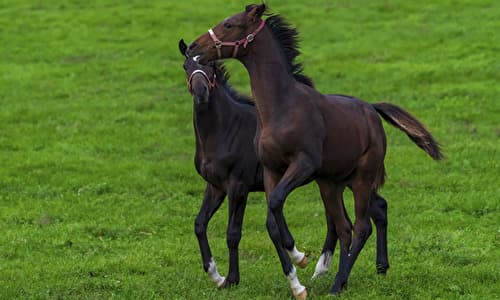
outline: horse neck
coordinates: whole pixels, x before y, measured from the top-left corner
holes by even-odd
[[[244,56],[239,58],[249,73],[252,93],[259,115],[259,119],[262,125],[267,123],[273,115],[284,113],[286,106],[287,97],[283,96],[295,80],[280,46],[268,28],[264,27],[250,45],[249,52]]]
[[[206,144],[207,140],[211,139],[216,140],[212,137],[221,131],[222,131],[228,128],[228,123],[230,122],[234,104],[230,101],[229,97],[224,91],[224,87],[218,81],[217,85],[210,94],[209,103],[207,108],[202,110],[196,108],[196,105],[193,110],[194,114],[193,118],[195,131],[196,131],[196,138],[199,139],[202,144]]]

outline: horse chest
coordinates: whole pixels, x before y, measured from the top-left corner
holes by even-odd
[[[282,139],[278,138],[268,135],[261,135],[258,141],[258,148],[257,146],[259,160],[261,161],[263,165],[267,167],[275,170],[279,170],[285,168],[289,163],[289,158],[292,154],[291,149],[288,149]]]
[[[258,157],[265,167],[280,172],[284,170],[298,157],[296,156],[302,153],[307,153],[310,159],[319,164],[321,157],[322,146],[324,139],[324,132],[320,124],[316,126],[316,130],[312,130],[309,126],[302,126],[303,122],[298,121],[294,122],[275,124],[271,124],[271,126],[263,127],[257,141],[257,145]],[[318,122],[312,118],[311,123]]]
[[[222,186],[225,180],[228,176],[228,170],[229,170],[228,166],[227,159],[221,158],[217,158],[205,156],[201,156],[196,162],[196,166],[199,174],[207,181],[217,186]]]

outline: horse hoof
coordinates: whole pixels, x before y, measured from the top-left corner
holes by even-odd
[[[340,296],[341,290],[335,288],[330,291],[330,295],[335,296]]]
[[[226,287],[227,281],[225,277],[221,277],[220,279],[216,281],[214,279],[214,282],[217,287],[217,288],[222,289]]]
[[[328,271],[323,271],[325,272],[321,271],[315,271],[312,277],[311,276],[311,280],[315,280],[320,277],[324,275],[328,274]]]
[[[296,295],[295,294],[295,299],[299,300],[303,300],[307,298],[307,289],[303,289],[305,290],[300,293]]]
[[[307,256],[303,256],[305,257],[297,264],[300,268],[304,268],[307,267],[308,261]]]
[[[377,273],[383,275],[385,275],[386,274],[388,269],[389,269],[389,265],[385,265],[377,264],[376,269],[377,267]]]
[[[334,285],[330,292],[331,295],[338,296],[340,295],[342,291],[347,289],[347,282],[343,284],[342,284],[339,286],[338,284],[334,284]]]
[[[239,283],[239,281],[231,281],[226,278],[223,283],[218,287],[221,289],[225,289],[230,288],[234,286],[237,286]]]

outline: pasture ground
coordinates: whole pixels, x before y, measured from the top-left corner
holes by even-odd
[[[203,272],[193,226],[205,185],[193,168],[192,101],[186,90],[182,61],[176,45],[180,38],[190,41],[227,16],[242,10],[246,1],[47,1],[8,0],[0,2],[0,299],[286,299],[292,296],[265,228],[265,203],[263,193],[251,194],[247,208],[241,245],[241,285],[229,290],[217,290]],[[423,121],[442,144],[446,159],[436,164],[397,130],[388,125],[387,181],[381,192],[389,201],[389,250],[391,268],[385,277],[375,275],[375,239],[372,235],[353,270],[344,299],[494,299],[500,296],[500,190],[499,169],[500,147],[500,66],[499,1],[470,0],[416,1],[271,1],[266,2],[300,30],[305,73],[313,78],[319,91],[354,95],[371,102],[384,100],[402,106]],[[294,191],[286,203],[286,216],[299,248],[308,252],[310,265],[297,273],[313,299],[326,299],[337,265],[336,257],[330,274],[315,281],[310,281],[326,232],[323,209],[315,184]],[[225,203],[209,225],[209,238],[221,273],[227,274],[225,231],[227,212]],[[228,62],[235,88],[249,94],[247,74],[238,62]],[[352,213],[352,197],[346,192],[346,203]]]

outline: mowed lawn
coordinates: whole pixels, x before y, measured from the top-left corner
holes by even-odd
[[[288,299],[292,295],[265,227],[266,206],[263,193],[251,194],[246,212],[240,251],[241,285],[227,290],[218,290],[204,273],[193,226],[205,185],[193,166],[194,143],[191,97],[187,91],[177,41],[183,37],[188,43],[227,16],[244,10],[247,1],[23,1],[3,0],[0,5],[0,299]],[[420,119],[440,142],[447,159],[434,162],[402,133],[387,124],[388,150],[386,159],[387,181],[380,193],[389,201],[389,254],[391,267],[385,277],[375,274],[375,234],[370,238],[353,269],[344,299],[496,299],[500,296],[500,1],[460,0],[427,1],[365,0],[345,1],[268,1],[273,12],[282,14],[301,32],[301,62],[321,92],[354,95],[370,102],[386,101],[402,106]],[[323,206],[316,186],[311,184],[290,194],[284,211],[299,249],[309,254],[309,267],[297,271],[301,282],[307,286],[311,300],[327,298],[337,267],[337,255],[327,276],[310,281],[326,234]],[[225,240],[227,201],[209,224],[209,239],[221,273],[227,274],[228,255]],[[247,72],[237,61],[228,61],[233,87],[250,94]],[[345,201],[352,219],[352,194],[345,192]]]

